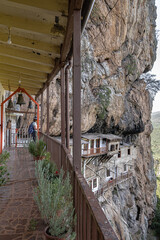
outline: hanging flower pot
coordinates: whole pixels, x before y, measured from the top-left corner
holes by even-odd
[[[42,160],[46,157],[44,156],[39,156],[35,157],[34,155],[34,161]]]
[[[49,232],[49,227],[46,227],[44,233],[46,240],[65,240],[67,239],[63,237],[63,238],[51,236]],[[67,238],[67,233],[66,236]]]

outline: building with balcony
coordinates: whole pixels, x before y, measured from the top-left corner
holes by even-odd
[[[95,193],[101,188],[106,185],[106,183],[112,180],[114,183],[114,180],[119,179],[123,176],[123,178],[127,177],[128,172],[133,172],[134,167],[134,161],[137,157],[137,149],[135,145],[130,144],[122,142],[122,137],[112,134],[88,133],[81,135],[81,159],[82,157],[81,167],[84,177],[94,193]],[[73,156],[73,140],[74,139],[70,138],[70,152]],[[59,137],[54,138],[61,142],[61,138]]]

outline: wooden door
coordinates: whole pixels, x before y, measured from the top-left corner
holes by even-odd
[[[91,140],[90,150],[90,154],[93,154],[94,152],[94,140]]]
[[[96,152],[99,153],[100,153],[100,139],[96,139]]]

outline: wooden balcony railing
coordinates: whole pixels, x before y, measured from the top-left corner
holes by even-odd
[[[93,155],[104,154],[108,152],[108,151],[107,147],[100,147],[102,148],[97,148],[85,150],[82,150],[82,156],[88,156]]]
[[[119,176],[118,177],[103,184],[101,188],[97,191],[97,195],[99,196],[103,194],[105,191],[111,187],[114,187],[116,184],[121,183],[121,182],[126,180],[132,177],[133,175],[134,174],[130,171],[129,171],[125,173],[123,173]]]
[[[73,168],[73,161],[72,157],[69,152],[61,143],[54,139],[44,134],[40,133],[40,137],[42,137],[47,145],[47,149],[51,154],[51,159],[57,164],[58,168],[63,167],[64,171],[68,170],[70,172],[73,186],[73,195],[75,210],[77,216],[77,220],[76,231],[77,235],[76,240],[118,240],[118,239],[109,222],[103,212],[97,200],[80,171]]]

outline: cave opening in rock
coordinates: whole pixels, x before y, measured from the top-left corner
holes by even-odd
[[[141,209],[140,208],[137,204],[137,213],[136,220],[139,220],[140,214]]]

